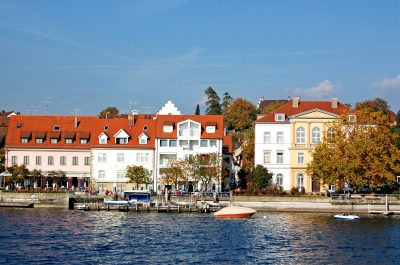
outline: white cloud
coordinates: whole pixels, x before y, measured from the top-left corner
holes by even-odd
[[[322,99],[333,94],[338,93],[336,92],[342,88],[342,86],[340,85],[333,85],[329,80],[325,80],[317,85],[317,86],[312,87],[303,89],[300,87],[294,88],[290,91],[293,97],[299,96],[303,97],[307,99]]]
[[[384,78],[383,81],[381,81],[374,83],[374,87],[376,87],[382,89],[387,89],[400,88],[400,75],[398,75],[398,76],[392,79],[390,78]]]

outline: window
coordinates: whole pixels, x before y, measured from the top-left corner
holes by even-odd
[[[72,144],[73,140],[74,139],[68,138],[66,140],[65,138],[65,143],[68,144]]]
[[[169,142],[169,146],[172,147],[177,147],[177,140],[170,140]]]
[[[110,126],[106,125],[104,127],[104,131],[108,131],[109,127]]]
[[[298,155],[298,164],[304,164],[304,153],[303,152],[299,152]]]
[[[140,137],[140,144],[147,144],[147,138],[146,137],[142,137],[141,139]]]
[[[106,172],[104,170],[100,170],[98,173],[98,178],[101,179],[105,179],[106,177]]]
[[[88,139],[80,139],[80,143],[83,144],[87,144],[88,143]]]
[[[117,179],[124,179],[125,177],[125,172],[123,171],[117,171]]]
[[[277,152],[277,164],[283,164],[284,162],[283,156],[283,152]]]
[[[36,165],[41,165],[42,163],[42,157],[40,156],[36,156],[35,162],[36,160]]]
[[[348,121],[351,122],[355,122],[356,120],[356,115],[348,115]]]
[[[100,138],[100,144],[106,144],[107,142],[106,138]]]
[[[314,143],[315,144],[320,142],[320,128],[316,127],[312,129],[312,143]]]
[[[66,165],[66,157],[65,156],[61,156],[60,159],[60,165]]]
[[[72,160],[73,160],[72,164],[74,165],[78,165],[78,157],[76,156],[74,156]]]
[[[29,156],[24,156],[23,160],[23,164],[28,165],[29,163]]]
[[[275,114],[275,121],[284,121],[285,119],[285,115],[283,114]]]
[[[17,124],[17,128],[22,128],[22,124]]]
[[[206,126],[206,132],[209,133],[215,133],[216,129],[215,130],[215,126]]]
[[[18,164],[17,156],[12,156],[11,162],[13,163],[11,164]]]
[[[137,153],[136,162],[140,163],[143,162],[149,162],[149,153]]]
[[[277,132],[277,143],[283,143],[284,141],[283,132]]]
[[[48,156],[48,165],[53,165],[54,163],[54,157],[52,156]]]
[[[271,152],[269,151],[264,151],[264,164],[270,164],[271,162]]]
[[[298,190],[301,191],[301,190],[304,186],[304,175],[302,174],[298,174],[297,177],[297,182]]]
[[[56,125],[55,127],[54,125],[54,131],[59,131],[60,130],[60,126]]]
[[[124,153],[117,153],[117,162],[124,162]]]
[[[37,143],[43,143],[43,139],[41,138],[36,138],[35,141]]]
[[[116,144],[127,144],[128,143],[128,139],[126,138],[116,138]]]
[[[168,146],[168,140],[160,140],[160,146],[164,147],[167,146]]]
[[[57,144],[58,143],[58,139],[56,138],[51,138],[50,142],[52,143],[50,144]]]
[[[269,132],[264,132],[264,143],[270,143],[271,141],[271,133]]]
[[[176,159],[176,154],[160,154],[159,164],[162,165],[166,165],[168,164],[168,160],[171,159]]]
[[[296,132],[296,143],[303,144],[305,143],[305,129],[303,127],[299,127]]]
[[[148,130],[148,126],[146,125],[144,125],[143,130],[143,131],[147,131]]]
[[[210,140],[210,147],[217,147],[217,141],[215,140]]]
[[[28,138],[21,138],[21,143],[28,143]]]
[[[106,153],[99,153],[98,156],[98,162],[106,162],[107,160],[107,158]]]
[[[165,133],[166,132],[169,133],[173,131],[173,125],[164,125],[163,129]]]
[[[277,173],[276,180],[276,185],[279,186],[283,186],[283,175],[279,173],[278,175]]]
[[[201,140],[200,145],[202,147],[207,147],[208,145],[208,141],[206,140]]]
[[[90,157],[85,157],[84,160],[84,164],[86,165],[90,165]]]

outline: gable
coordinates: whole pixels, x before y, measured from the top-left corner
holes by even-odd
[[[311,110],[293,115],[288,118],[295,119],[336,119],[340,116],[339,115],[325,111],[318,109],[315,109]]]
[[[126,131],[122,129],[120,129],[114,136],[114,138],[128,138],[131,136],[127,133],[126,132]]]

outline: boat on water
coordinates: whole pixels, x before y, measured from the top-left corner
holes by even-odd
[[[169,201],[168,203],[172,206],[187,207],[196,207],[196,202],[179,202]]]
[[[104,204],[108,205],[127,206],[131,206],[133,205],[132,201],[104,201]]]
[[[230,204],[227,202],[215,202],[217,203],[211,202],[205,202],[206,205],[209,205],[209,207],[226,207]]]
[[[344,214],[340,214],[334,215],[334,218],[338,220],[359,220],[362,218],[360,217],[359,216],[348,213],[342,213]]]
[[[77,208],[79,210],[84,210],[88,209],[88,205],[84,204],[82,205],[78,205]]]
[[[217,218],[242,218],[249,217],[253,216],[256,212],[256,210],[251,208],[238,206],[228,206],[214,213],[214,216]]]

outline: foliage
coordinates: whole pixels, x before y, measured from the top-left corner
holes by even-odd
[[[232,134],[232,140],[235,141],[239,141],[237,142],[244,141],[245,137],[245,133],[243,132],[235,132],[233,133]]]
[[[4,170],[5,154],[1,153],[0,154],[0,172]]]
[[[282,106],[286,103],[287,103],[287,102],[276,100],[278,101],[275,101],[270,104],[261,110],[261,114],[265,114],[265,115],[270,113],[274,111]]]
[[[400,109],[397,113],[396,118],[397,125],[396,125],[399,130],[400,128]]]
[[[272,178],[274,174],[268,170],[268,169],[261,165],[257,165],[250,173],[248,176],[247,182],[252,184],[251,186],[258,190],[260,190],[264,189],[268,186],[270,185],[270,181]]]
[[[267,186],[264,193],[266,194],[264,195],[275,196],[281,196],[286,195],[286,192],[284,191],[282,186],[270,185],[268,186]]]
[[[229,129],[242,130],[250,128],[257,116],[256,113],[256,106],[250,102],[246,100],[241,98],[237,98],[228,106],[224,110],[224,123]]]
[[[47,171],[47,175],[52,178],[53,178],[54,183],[58,186],[56,187],[60,187],[63,180],[64,182],[66,173],[60,170],[53,170],[48,172]]]
[[[196,107],[195,115],[200,115],[200,108],[198,103]]]
[[[301,188],[299,191],[298,187],[293,186],[290,191],[290,194],[293,196],[297,196],[306,194],[305,193],[305,189],[306,188],[302,187]]]
[[[362,102],[356,102],[355,109],[355,110],[363,112],[373,118],[381,116],[383,114],[388,115],[390,110],[390,105],[389,107],[388,102],[380,98],[377,98],[373,100],[366,100]]]
[[[34,182],[38,182],[38,180],[40,180],[43,175],[42,174],[42,170],[40,169],[35,169],[37,168],[33,169],[30,173],[30,174],[33,178]]]
[[[188,165],[185,160],[177,159],[169,159],[166,167],[161,170],[162,174],[161,181],[162,184],[166,185],[170,185],[174,184],[176,188],[177,187],[179,183],[180,184],[189,182],[188,181]]]
[[[205,93],[207,97],[206,105],[207,107],[205,113],[208,115],[218,115],[222,114],[220,102],[220,98],[217,94],[213,89],[212,87],[208,87],[205,91]]]
[[[148,184],[152,182],[152,179],[151,179],[149,170],[142,166],[132,165],[128,165],[126,168],[126,172],[125,177],[129,179],[128,183],[136,183],[136,186],[137,190],[139,186],[141,184]]]
[[[255,134],[254,127],[250,127],[246,132],[245,137],[245,141],[242,145],[242,147],[243,167],[247,172],[251,172],[254,167],[254,162],[255,142]]]
[[[365,109],[361,109],[359,113],[357,122],[347,122],[345,113],[341,118],[329,125],[332,131],[331,135],[324,134],[323,141],[318,144],[312,154],[313,160],[308,164],[306,173],[316,180],[320,180],[325,184],[332,184],[337,181],[344,183],[351,184],[355,192],[359,186],[368,185],[372,187],[378,187],[385,183],[394,183],[396,174],[400,172],[400,151],[397,147],[399,136],[397,133],[392,132],[391,126],[386,115],[371,115],[371,112],[365,112]]]
[[[223,97],[221,105],[222,113],[224,113],[226,108],[232,103],[233,99],[228,92],[225,92],[223,95]]]
[[[101,119],[105,119],[108,112],[109,113],[114,114],[118,114],[119,112],[117,108],[115,107],[107,107],[107,108],[101,111],[99,115],[99,116]]]
[[[14,163],[11,167],[7,167],[7,170],[10,175],[11,173],[11,178],[14,183],[18,183],[28,178],[29,174],[29,170],[27,169],[25,164],[23,164],[19,166],[15,164]]]

